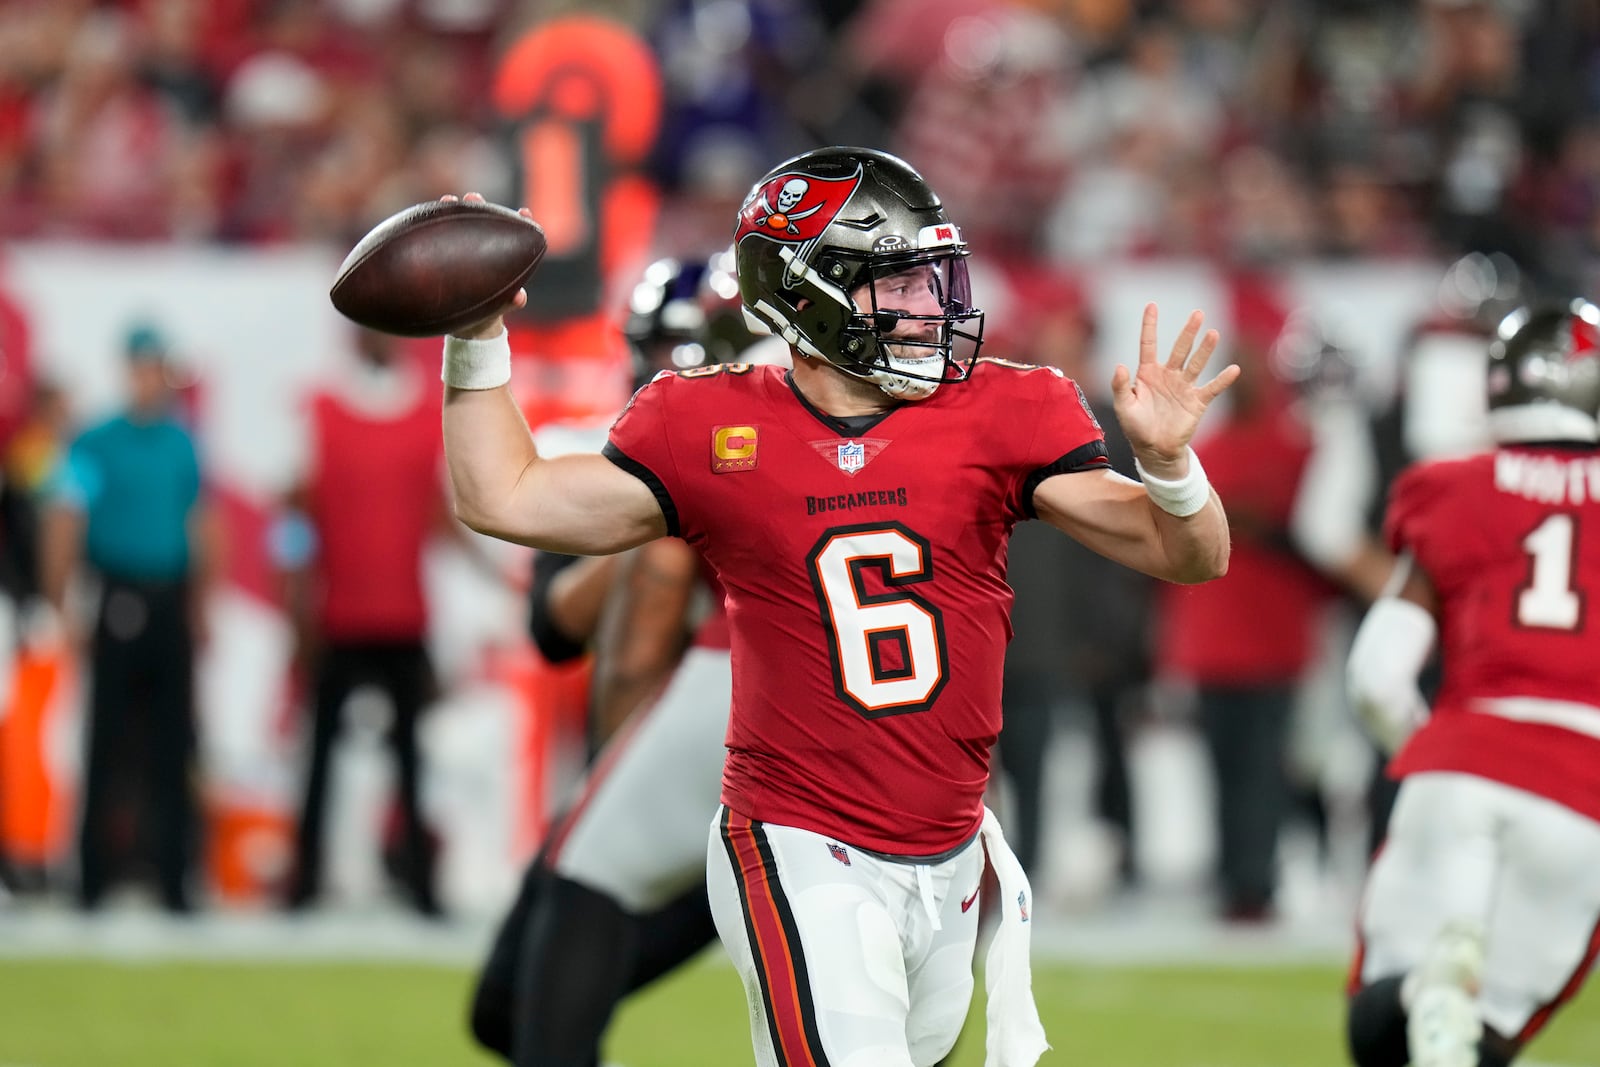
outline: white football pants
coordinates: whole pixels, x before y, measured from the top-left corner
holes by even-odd
[[[809,831],[753,821],[723,808],[711,825],[706,860],[708,893],[719,934],[746,987],[757,1067],[929,1067],[951,1050],[966,1018],[974,987],[973,964],[979,913],[977,896],[985,865],[985,851],[977,838],[938,863],[916,864],[887,860]]]
[[[1435,934],[1451,919],[1469,919],[1485,930],[1485,962],[1479,1009],[1485,1025],[1504,1035],[1527,1040],[1547,1022],[1553,1010],[1576,994],[1600,947],[1600,824],[1549,800],[1474,775],[1419,772],[1402,782],[1385,842],[1368,875],[1359,917],[1359,976],[1363,984],[1412,969],[1421,962]]]
[[[580,798],[552,845],[548,861],[558,875],[610,896],[633,913],[647,913],[665,905],[706,877],[705,825],[718,806],[731,695],[730,653],[724,649],[690,648],[659,697],[614,739],[590,774]]]

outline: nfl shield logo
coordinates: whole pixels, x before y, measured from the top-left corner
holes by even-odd
[[[842,471],[852,474],[862,469],[865,463],[865,445],[859,442],[851,441],[839,445],[837,452],[837,464]]]
[[[828,842],[827,846],[832,856],[842,864],[846,866],[851,866],[851,861],[845,848],[832,842]]]

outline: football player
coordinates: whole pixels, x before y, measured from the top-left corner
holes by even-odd
[[[1145,308],[1138,363],[1113,375],[1114,408],[1136,454],[1143,483],[1110,471],[1099,425],[1077,385],[1055,370],[977,358],[984,314],[971,305],[964,239],[932,190],[904,161],[876,150],[829,147],[783,162],[754,186],[736,221],[737,274],[745,311],[791,345],[794,368],[720,366],[660,377],[632,397],[601,456],[540,457],[508,391],[509,353],[499,315],[445,339],[445,437],[459,515],[479,531],[548,549],[603,555],[676,534],[701,551],[725,589],[732,655],[732,700],[720,806],[709,826],[706,879],[718,931],[746,986],[758,1064],[824,1062],[926,1067],[949,1051],[968,1009],[985,852],[1001,886],[1000,920],[987,964],[990,1063],[1031,1066],[1047,1046],[1032,997],[1027,948],[1032,902],[1027,880],[982,801],[1000,718],[1001,671],[1009,631],[1005,544],[1015,523],[1039,517],[1105,555],[1165,580],[1200,583],[1225,573],[1229,546],[1226,515],[1188,444],[1208,406],[1240,373],[1234,366],[1199,382],[1219,338],[1191,313],[1166,360],[1157,358],[1155,305]]]
[[[1354,700],[1376,738],[1396,754],[1387,772],[1402,781],[1384,845],[1373,863],[1361,907],[1348,1013],[1349,1050],[1360,1067],[1504,1067],[1580,987],[1600,946],[1600,705],[1594,684],[1600,637],[1586,610],[1600,586],[1600,432],[1600,308],[1579,300],[1566,307],[1514,312],[1488,347],[1487,409],[1494,449],[1466,457],[1421,463],[1402,472],[1392,489],[1385,519],[1386,538],[1401,557],[1388,591],[1367,611],[1351,649],[1347,674]],[[1417,679],[1438,645],[1442,682],[1430,711],[1420,696]]]

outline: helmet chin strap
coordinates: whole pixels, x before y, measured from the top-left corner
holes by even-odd
[[[894,399],[915,401],[928,398],[939,388],[940,382],[936,380],[925,380],[895,372],[901,370],[926,375],[932,368],[928,365],[936,363],[941,370],[946,360],[942,354],[907,360],[889,354],[887,358],[888,368],[873,368],[862,376]]]
[[[928,398],[938,389],[939,383],[915,380],[878,371],[874,376],[878,380],[874,383],[885,393],[894,399],[908,401],[920,401]]]

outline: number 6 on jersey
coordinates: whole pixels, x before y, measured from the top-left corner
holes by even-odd
[[[924,711],[931,707],[948,677],[948,656],[942,616],[937,608],[906,588],[934,576],[929,542],[896,523],[837,528],[827,532],[806,559],[828,636],[836,686],[839,696],[868,719]],[[868,593],[863,572],[876,569],[886,592]]]

